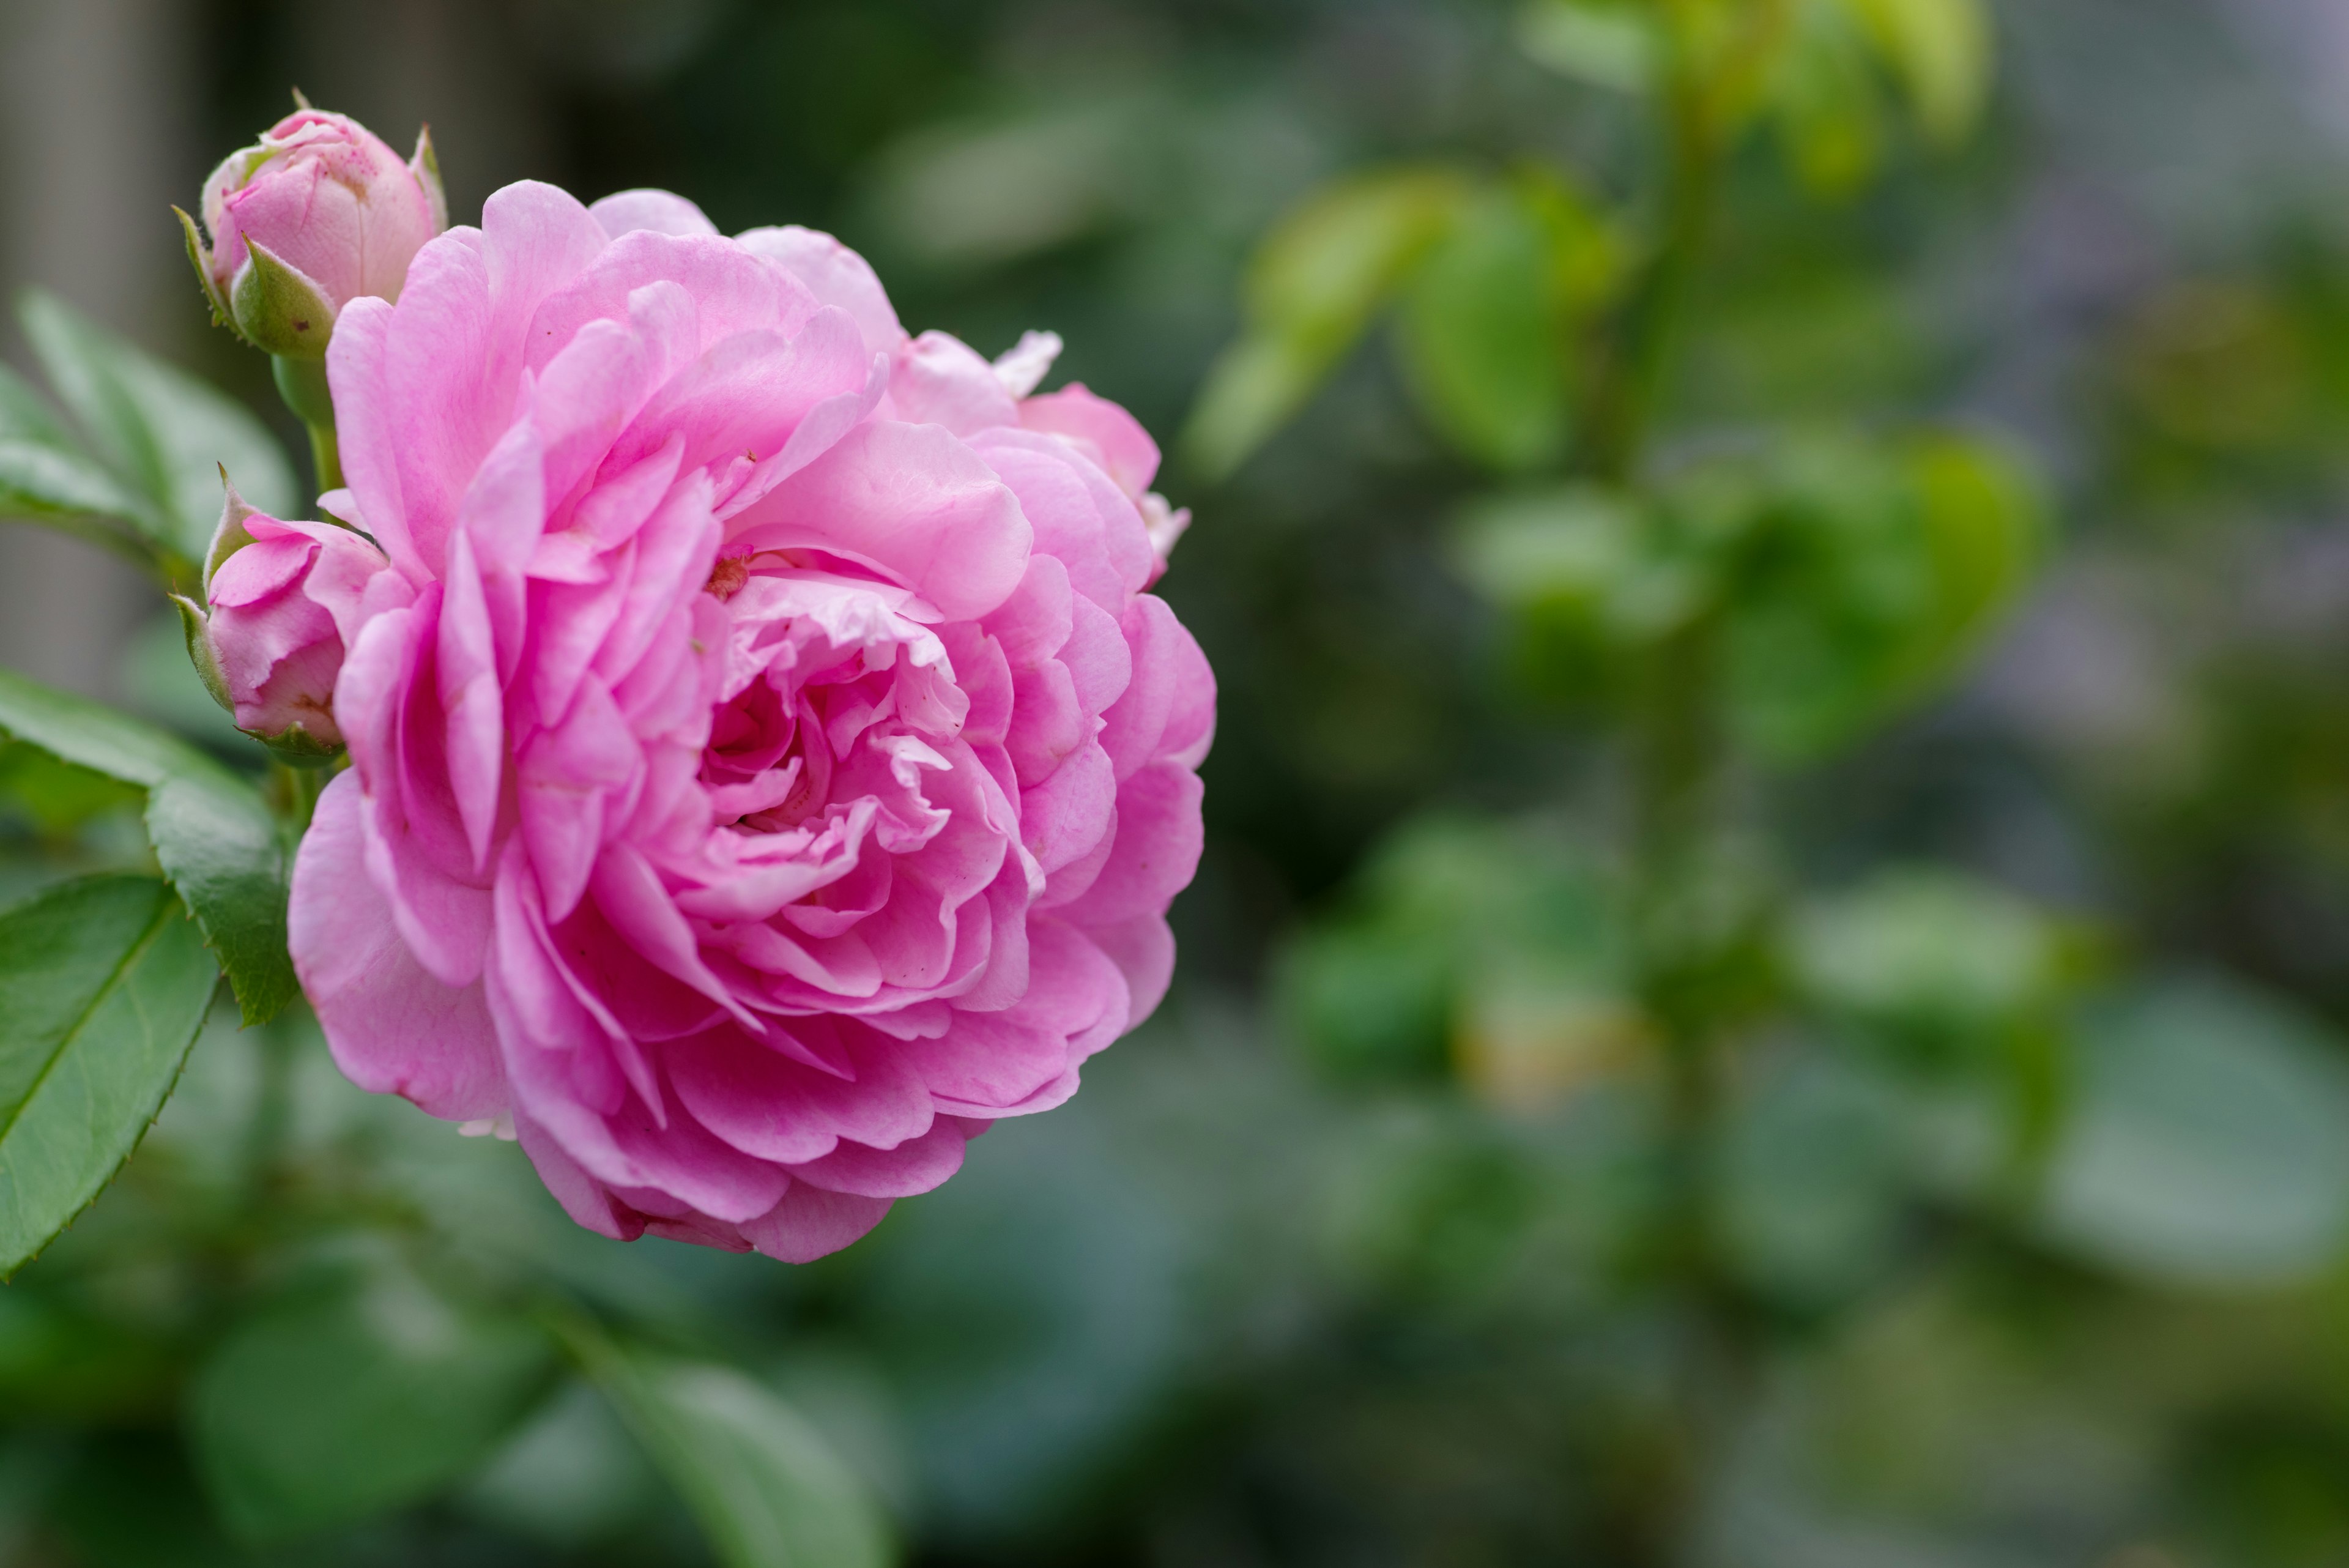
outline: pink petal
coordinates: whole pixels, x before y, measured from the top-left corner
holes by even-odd
[[[400,1094],[436,1116],[459,1121],[497,1116],[510,1104],[498,1049],[480,983],[460,988],[443,985],[419,965],[398,935],[388,904],[366,870],[358,777],[347,772],[328,784],[296,857],[288,916],[288,949],[338,1065],[357,1085],[374,1092]]]
[[[752,550],[806,548],[825,551],[869,567],[923,596],[947,617],[979,617],[1006,600],[1025,573],[1032,535],[1016,498],[966,446],[940,428],[874,420],[858,427],[756,505],[731,520],[730,544]]]
[[[892,1200],[833,1192],[807,1183],[794,1182],[781,1200],[766,1216],[740,1226],[741,1233],[763,1254],[790,1263],[805,1263],[842,1249],[866,1235],[887,1214]]]
[[[790,1167],[793,1180],[836,1192],[886,1199],[916,1195],[936,1189],[960,1169],[968,1139],[958,1122],[940,1116],[926,1134],[885,1149],[844,1141],[824,1158]]]
[[[857,323],[869,352],[894,355],[905,335],[880,282],[863,258],[829,234],[792,225],[748,230],[737,238],[745,250],[771,261],[798,280],[823,304],[845,309]]]
[[[714,235],[719,232],[696,204],[682,197],[658,189],[634,189],[613,193],[595,202],[587,210],[607,236],[616,239],[627,232],[644,230],[669,235]]]

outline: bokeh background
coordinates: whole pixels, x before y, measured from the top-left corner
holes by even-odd
[[[187,1433],[224,1355],[269,1355],[273,1290],[317,1261],[415,1246],[482,1279],[541,1275],[781,1389],[888,1501],[914,1561],[942,1564],[1727,1564],[1801,1568],[2311,1568],[2349,1561],[2349,9],[2338,0],[2004,0],[1988,118],[1962,150],[1899,145],[1869,190],[1820,202],[1758,152],[1742,161],[1669,402],[1668,440],[1698,450],[1754,427],[1955,420],[2026,452],[2052,499],[2052,543],[2015,610],[1948,689],[1826,755],[1749,780],[1750,828],[1807,899],[1788,919],[1836,1028],[1762,1027],[1726,1141],[1729,1254],[1754,1323],[1734,1425],[1669,1547],[1657,1544],[1681,1324],[1626,1257],[1647,1195],[1640,1075],[1523,935],[1577,920],[1579,855],[1608,821],[1605,742],[1459,570],[1458,509],[1492,486],[1430,436],[1377,344],[1349,358],[1299,421],[1226,479],[1172,452],[1159,487],[1197,514],[1163,590],[1207,649],[1223,690],[1200,878],[1175,908],[1183,970],[1161,1016],[1093,1064],[1071,1106],[992,1132],[960,1175],[845,1255],[806,1269],[569,1232],[496,1148],[340,1087],[312,1037],[208,1033],[167,1116],[113,1193],[0,1299],[0,1564],[698,1563],[706,1550],[595,1394],[554,1377],[518,1433],[423,1504],[243,1540],[220,1520]],[[1238,315],[1249,248],[1299,196],[1339,173],[1405,159],[1554,160],[1605,191],[1632,161],[1638,116],[1528,58],[1500,0],[0,0],[0,286],[44,287],[285,422],[257,358],[207,326],[167,208],[303,90],[400,142],[429,119],[460,222],[508,180],[683,191],[728,229],[789,221],[833,230],[874,262],[905,319],[999,353],[1032,326],[1067,337],[1061,366],[1173,441]],[[206,732],[172,624],[137,576],[60,535],[0,529],[0,662]],[[2060,1042],[2065,1106],[2031,1189],[1983,1195],[1984,1089],[1941,1067],[2024,1012]],[[61,826],[18,802],[0,876],[16,891],[111,854],[105,820]],[[291,1060],[274,1189],[240,1165],[273,1050]],[[415,1210],[388,1220],[365,1197],[380,1181]]]

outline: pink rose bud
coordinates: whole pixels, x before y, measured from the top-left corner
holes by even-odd
[[[365,296],[397,298],[415,253],[447,225],[445,202],[428,135],[420,135],[414,158],[403,163],[388,145],[351,119],[304,107],[269,129],[257,144],[231,154],[204,182],[201,213],[212,244],[207,250],[185,213],[181,213],[191,258],[217,316],[256,347],[295,359],[323,357],[336,316],[347,300]]]
[[[231,490],[205,583],[206,609],[180,600],[193,659],[216,699],[233,713],[237,726],[290,756],[324,758],[343,745],[332,702],[347,648],[365,616],[410,597],[394,574],[371,597],[368,586],[389,568],[388,559],[364,536],[346,527],[315,522],[283,522],[253,511]]]

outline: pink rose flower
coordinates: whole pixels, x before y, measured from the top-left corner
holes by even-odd
[[[254,542],[233,551],[212,574],[205,588],[209,609],[206,632],[219,677],[239,728],[264,738],[287,738],[295,728],[329,751],[343,744],[332,711],[333,692],[347,644],[366,611],[368,584],[385,575],[373,603],[378,607],[411,597],[379,549],[348,528],[312,522],[285,522],[250,513],[240,524]]]
[[[908,340],[870,267],[828,236],[787,227],[722,239],[692,204],[665,192],[627,192],[586,208],[553,187],[523,182],[419,253],[397,305],[361,299],[347,309],[327,360],[349,488],[324,503],[379,541],[412,602],[377,606],[349,639],[333,703],[354,764],[326,788],[295,868],[290,939],[296,967],[345,1072],[475,1131],[512,1132],[574,1219],[610,1237],[657,1234],[803,1262],[852,1242],[902,1197],[943,1182],[993,1118],[1050,1108],[1076,1091],[1080,1064],[1145,1018],[1165,992],[1174,954],[1164,911],[1195,871],[1215,687],[1199,649],[1148,585],[1164,565],[1142,507],[1157,453],[1129,416],[1078,389],[1032,399],[1039,352],[995,366],[943,334]]]
[[[212,244],[208,253],[189,239],[217,308],[253,340],[274,352],[323,353],[339,308],[357,296],[398,297],[413,255],[446,224],[445,209],[427,139],[420,137],[414,159],[405,163],[376,135],[346,116],[304,108],[272,127],[256,144],[229,155],[204,182],[200,211]],[[293,277],[270,288],[254,272],[252,247],[257,244]]]

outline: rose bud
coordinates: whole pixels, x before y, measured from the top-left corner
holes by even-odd
[[[216,699],[233,714],[237,726],[293,761],[330,757],[344,742],[333,711],[333,695],[347,648],[365,617],[406,602],[412,594],[374,544],[350,529],[330,524],[281,521],[251,510],[232,489],[211,555],[204,587],[207,607],[178,598],[192,659]]]
[[[428,133],[420,135],[414,158],[403,163],[387,144],[349,118],[305,106],[264,132],[258,143],[228,156],[206,181],[200,207],[212,244],[207,249],[185,212],[180,213],[192,262],[217,318],[229,324],[250,343],[275,356],[315,360],[324,356],[336,317],[347,300],[365,296],[397,298],[415,252],[447,225],[445,202]]]

